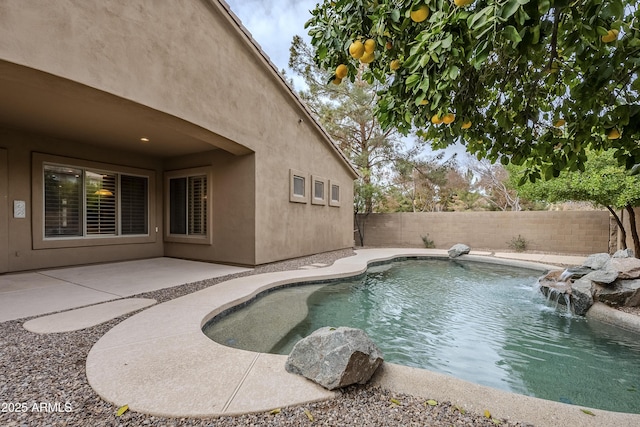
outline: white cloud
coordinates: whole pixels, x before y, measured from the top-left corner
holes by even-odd
[[[303,25],[312,17],[309,11],[316,7],[317,0],[226,0],[230,8],[235,13],[279,70],[285,69],[289,78],[295,77],[288,68],[289,48],[294,35],[300,35],[308,41],[310,40]]]

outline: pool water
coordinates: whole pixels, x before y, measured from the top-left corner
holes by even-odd
[[[363,329],[381,349],[387,362],[431,370],[483,385],[545,399],[621,412],[640,413],[640,335],[593,320],[569,315],[563,305],[557,309],[544,298],[535,285],[540,272],[492,264],[438,260],[408,260],[369,268],[364,279],[317,285],[303,285],[272,292],[246,307],[205,326],[205,333],[217,342],[250,350],[287,354],[299,339],[324,326],[347,326]],[[251,330],[251,339],[235,339],[247,328]],[[254,306],[258,307],[255,316],[251,314]]]

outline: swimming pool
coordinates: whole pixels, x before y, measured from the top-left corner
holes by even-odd
[[[432,370],[491,387],[546,399],[623,412],[640,412],[637,390],[640,386],[640,336],[591,320],[568,316],[549,307],[541,294],[533,288],[539,272],[491,264],[434,260],[407,260],[368,268],[366,277],[326,284],[308,284],[275,291],[258,299],[248,306],[208,323],[205,328],[207,335],[219,343],[248,350],[286,354],[297,340],[321,326],[349,326],[364,329],[381,348],[387,361]]]

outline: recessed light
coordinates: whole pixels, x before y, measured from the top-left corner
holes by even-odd
[[[141,140],[139,141],[145,142],[149,142],[149,138],[143,137],[139,139]]]

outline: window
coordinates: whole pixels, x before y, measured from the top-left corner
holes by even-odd
[[[199,176],[193,176],[173,178],[169,178],[169,198],[170,234],[176,235],[195,236],[207,236],[207,175],[201,175]]]
[[[340,188],[339,184],[332,182],[329,183],[330,187],[330,200],[329,204],[330,206],[339,207],[340,205]]]
[[[312,176],[313,187],[313,191],[312,204],[319,205],[326,205],[326,179],[316,176]]]
[[[44,238],[82,238],[106,236],[135,235],[148,235],[148,177],[128,175],[79,167],[53,164],[43,164],[44,188]]]
[[[300,176],[294,175],[293,180],[294,185],[293,188],[293,192],[294,196],[304,197],[305,195],[305,178]]]
[[[120,188],[121,202],[120,206],[121,218],[121,235],[136,235],[148,233],[148,207],[147,203],[148,187],[148,179],[145,177],[121,175],[120,180]]]
[[[307,203],[307,175],[299,171],[294,170],[290,168],[290,185],[289,198],[290,202],[301,203]]]
[[[44,218],[45,237],[83,236],[83,190],[82,180],[83,170],[69,167],[50,166],[46,165],[44,169],[44,197],[45,201]]]

